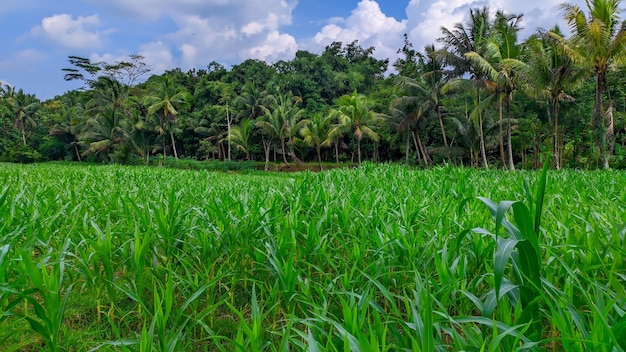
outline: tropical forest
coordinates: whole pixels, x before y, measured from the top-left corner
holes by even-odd
[[[621,20],[620,0],[588,0],[585,7],[562,4],[563,27],[544,28],[522,38],[525,16],[487,8],[471,8],[462,22],[441,30],[438,40],[422,48],[414,47],[407,34],[394,59],[377,59],[375,47],[364,47],[358,42],[333,42],[318,53],[301,50],[291,60],[271,62],[249,59],[229,67],[207,58],[207,67],[154,73],[139,53],[110,63],[72,55],[58,77],[83,86],[47,100],[3,83],[0,95],[0,351],[626,351],[626,140],[626,21]]]

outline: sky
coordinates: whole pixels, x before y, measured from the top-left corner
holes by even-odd
[[[502,10],[508,13],[524,13],[522,39],[539,28],[549,28],[558,23],[565,28],[560,7],[562,0],[353,0],[53,0],[19,0],[4,2],[0,7],[0,25],[2,29],[0,59],[0,82],[14,86],[45,100],[79,87],[80,83],[64,81],[61,69],[70,67],[66,59],[71,55],[86,57],[96,62],[105,61],[111,63],[122,60],[133,54],[143,55],[153,75],[178,67],[184,70],[205,68],[212,60],[229,67],[250,58],[272,62],[292,59],[299,49],[320,54],[333,40],[349,43],[357,39],[362,47],[376,47],[374,57],[394,60],[403,44],[403,34],[407,33],[415,48],[420,50],[427,44],[434,43],[441,33],[441,26],[450,28],[456,23],[464,21],[471,8],[487,6],[493,11]],[[571,0],[570,3],[584,6],[584,0]]]

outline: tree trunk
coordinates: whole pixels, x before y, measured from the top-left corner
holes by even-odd
[[[428,167],[429,163],[429,157],[421,141],[419,134],[414,131],[412,131],[413,138],[417,140],[417,144],[419,149],[420,150],[423,157],[424,162],[426,167]]]
[[[162,141],[163,146],[162,144],[163,151],[164,161],[167,159],[167,155],[166,146],[165,138],[163,136]]]
[[[264,171],[268,171],[269,167],[270,149],[270,142],[264,139],[262,140],[265,156],[265,166]]]
[[[505,153],[504,148],[504,142],[503,121],[503,113],[502,100],[499,96],[498,99],[498,104],[499,126],[499,141],[500,155],[501,163],[503,168],[506,169]]]
[[[339,142],[338,140],[334,142],[335,149],[336,163],[339,164],[338,152]]]
[[[555,169],[559,171],[561,164],[560,166],[559,143],[559,134],[558,115],[559,111],[558,110],[558,102],[557,98],[552,100],[553,108],[553,123],[554,127],[553,134],[553,154]]]
[[[443,119],[440,108],[439,106],[436,107],[436,111],[438,118],[439,122],[444,143],[444,145],[447,149],[449,146],[447,140],[447,136],[446,136],[444,124]]]
[[[484,139],[483,125],[482,112],[479,112],[478,118],[479,126],[479,132],[480,150],[484,168],[487,170],[489,169],[488,160],[487,160],[485,144]]]
[[[594,103],[594,114],[592,124],[594,131],[594,142],[600,153],[601,162],[604,169],[609,169],[608,157],[606,151],[606,131],[602,95],[604,92],[606,79],[604,72],[596,72],[595,102]]]
[[[410,144],[410,136],[407,132],[406,148],[405,149],[405,163],[408,164],[409,162]]]
[[[507,124],[506,128],[507,136],[507,148],[508,158],[509,170],[514,171],[515,167],[513,159],[512,143],[512,139],[511,117],[510,115],[512,97],[509,92],[506,96]]]
[[[613,104],[611,100],[608,108],[606,112],[607,127],[606,128],[606,140],[607,148],[606,148],[608,156],[607,159],[607,164],[605,168],[609,168],[608,161],[608,157],[613,156],[615,144],[614,125]]]
[[[230,138],[231,128],[231,122],[229,112],[229,108],[228,103],[226,109],[227,126],[228,150],[227,158],[230,162],[231,158],[231,142]]]
[[[418,164],[422,165],[421,164],[422,162],[421,152],[413,131],[412,130],[409,136],[412,136],[412,140],[416,151],[417,160]]]
[[[295,162],[298,164],[302,164],[302,160],[298,158],[293,148],[293,142],[290,142],[288,145],[289,154],[290,156],[293,160]]]
[[[175,140],[172,132],[170,130],[170,135],[172,144],[173,152],[176,160],[178,160],[177,150],[176,149]]]
[[[321,171],[323,170],[321,156],[321,150],[320,146],[317,146],[316,149],[317,153],[317,157],[320,170]]]
[[[358,164],[360,167],[361,163],[361,138],[359,137],[357,137],[357,144],[358,160]]]
[[[444,143],[448,157],[449,160],[450,158],[450,153],[449,146],[446,135],[445,130],[443,119],[440,108],[441,107],[437,105],[436,107],[436,111],[438,118]]]
[[[284,138],[281,138],[281,146],[283,158],[283,160],[285,164],[285,166],[289,167],[289,164],[286,157],[285,143]]]
[[[79,151],[77,146],[77,142],[76,141],[74,142],[75,152],[76,154],[79,162],[82,162]]]

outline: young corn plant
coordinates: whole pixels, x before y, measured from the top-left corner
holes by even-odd
[[[547,179],[548,162],[546,162],[539,177],[539,181],[534,196],[527,189],[528,206],[520,201],[502,201],[498,203],[483,197],[478,197],[487,207],[495,221],[495,231],[493,235],[488,230],[477,228],[472,231],[483,234],[490,234],[497,243],[493,257],[493,273],[494,287],[492,293],[488,294],[484,302],[481,306],[482,315],[487,317],[492,315],[496,306],[504,294],[508,297],[515,310],[515,322],[517,326],[527,326],[525,335],[532,340],[540,340],[543,331],[542,318],[540,310],[540,303],[544,296],[542,278],[540,273],[542,264],[542,253],[540,245],[540,229],[542,210]],[[507,280],[504,275],[510,261],[512,262],[513,278]],[[505,217],[510,208],[513,212],[513,223]],[[459,247],[463,238],[468,231],[464,231],[456,240]],[[502,227],[506,230],[508,237],[501,234]]]
[[[28,321],[32,330],[42,338],[48,351],[53,352],[60,351],[62,344],[61,340],[64,329],[64,320],[66,307],[73,285],[64,287],[64,282],[66,266],[66,256],[71,242],[68,238],[56,257],[50,262],[50,256],[42,256],[40,263],[35,263],[28,252],[22,251],[21,258],[23,271],[29,278],[32,289],[21,293],[22,298],[32,305],[35,316],[24,313],[23,318]]]
[[[76,246],[77,253],[74,256],[74,264],[75,270],[81,274],[85,280],[85,285],[95,291],[97,298],[96,308],[97,310],[97,320],[100,324],[103,305],[103,297],[106,293],[108,299],[109,309],[108,316],[115,317],[115,304],[117,300],[117,291],[115,287],[117,265],[115,264],[112,225],[109,218],[108,220],[104,231],[93,221],[89,222],[91,227],[95,233],[91,233]],[[85,224],[84,228],[90,228]]]
[[[236,337],[231,342],[234,346],[236,351],[261,351],[267,349],[272,343],[268,340],[267,340],[264,332],[263,321],[267,315],[267,312],[263,313],[262,308],[259,304],[255,285],[252,286],[252,291],[249,322],[245,315],[243,310],[240,310],[233,306],[228,302],[225,303],[238,318],[239,322],[238,331]]]

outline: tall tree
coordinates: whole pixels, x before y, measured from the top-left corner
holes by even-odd
[[[489,17],[489,10],[487,7],[470,9],[469,17],[465,23],[458,23],[454,25],[452,30],[442,27],[443,36],[437,40],[444,44],[444,48],[450,53],[446,58],[448,64],[455,68],[456,74],[459,78],[453,82],[452,86],[448,86],[447,90],[454,86],[465,86],[464,82],[470,82],[472,88],[476,93],[475,108],[481,104],[481,95],[480,90],[486,86],[486,79],[483,72],[473,65],[465,55],[470,52],[476,52],[482,54],[484,51],[484,44],[487,39],[491,35],[492,27]],[[488,163],[486,154],[483,124],[483,116],[480,111],[476,115],[478,123],[480,140],[480,149],[484,168],[488,170]],[[465,74],[469,75],[469,81],[462,78]]]
[[[384,120],[381,114],[377,113],[372,110],[372,104],[365,95],[359,94],[355,91],[353,94],[340,97],[337,102],[338,107],[334,114],[336,115],[339,122],[332,133],[337,134],[343,134],[347,132],[352,133],[357,143],[358,164],[360,165],[362,161],[361,148],[361,143],[364,137],[369,138],[376,142],[380,141],[380,136],[375,130],[382,125]]]
[[[485,53],[471,52],[466,53],[466,56],[477,69],[483,72],[483,75],[489,79],[492,91],[498,102],[499,119],[502,126],[503,102],[506,115],[506,128],[508,169],[515,170],[513,157],[511,131],[511,106],[513,98],[513,94],[516,88],[515,69],[513,68],[524,64],[519,60],[521,51],[519,44],[517,42],[517,34],[520,29],[519,25],[522,15],[509,15],[499,11],[496,16],[491,37],[485,45],[486,49]],[[501,140],[503,139],[501,131]]]
[[[317,160],[321,171],[323,169],[321,157],[321,148],[329,146],[332,144],[332,138],[329,137],[329,133],[331,129],[332,118],[331,114],[317,113],[311,119],[303,120],[303,126],[299,132],[303,139],[303,141],[307,146],[314,147],[316,151]]]
[[[418,58],[418,64],[416,70],[418,77],[414,78],[399,76],[398,85],[404,90],[405,94],[404,99],[420,101],[417,111],[416,118],[420,118],[429,110],[433,110],[437,118],[441,132],[443,142],[449,157],[449,146],[443,117],[444,113],[442,100],[444,95],[443,90],[448,81],[450,76],[445,70],[446,65],[444,52],[436,50],[433,44],[425,46],[425,54],[417,53]]]
[[[240,124],[232,127],[227,137],[231,142],[235,144],[236,148],[237,149],[245,153],[246,156],[246,160],[251,160],[252,138],[252,134],[255,124],[253,120],[249,118],[245,118],[241,120]]]
[[[621,12],[620,6],[621,0],[586,0],[588,12],[587,16],[579,6],[572,4],[563,4],[564,16],[573,35],[570,41],[566,41],[562,36],[556,34],[552,35],[558,39],[572,59],[592,71],[595,78],[595,94],[592,123],[594,143],[599,152],[603,168],[609,169],[610,146],[613,136],[611,114],[606,114],[603,94],[607,91],[609,84],[606,73],[616,64],[621,64],[625,61],[626,53],[626,21],[620,21],[619,16]]]
[[[279,93],[267,97],[271,102],[267,108],[263,106],[264,114],[259,122],[257,122],[257,126],[261,128],[280,143],[283,160],[286,166],[289,166],[286,155],[287,153],[286,149],[289,148],[291,156],[295,159],[295,155],[292,148],[294,134],[301,126],[301,117],[304,112],[298,105],[301,101],[301,97],[293,96],[292,92],[284,93]]]
[[[526,65],[518,72],[528,84],[525,90],[530,96],[546,101],[548,119],[552,125],[553,135],[553,156],[555,169],[561,169],[561,143],[562,136],[559,122],[560,106],[562,101],[571,101],[575,99],[567,93],[578,84],[587,72],[575,66],[573,62],[560,47],[552,35],[563,37],[558,25],[548,32],[541,31],[527,39],[524,44],[523,54]]]
[[[93,62],[91,59],[78,56],[69,56],[68,61],[72,67],[62,69],[65,81],[70,81],[77,80],[82,81],[87,85],[91,87],[97,82],[100,77],[106,77],[119,82],[127,86],[133,86],[140,77],[151,71],[151,70],[144,61],[144,56],[137,54],[130,54],[127,60],[120,60],[113,63],[101,62]]]
[[[14,125],[19,131],[22,138],[23,145],[26,146],[27,142],[26,136],[28,127],[34,127],[38,124],[35,119],[35,115],[41,106],[40,101],[33,95],[24,93],[22,89],[20,89],[14,94],[8,97],[7,100],[13,115],[13,121]]]
[[[55,122],[49,133],[52,136],[64,136],[66,140],[69,140],[73,149],[75,155],[78,161],[82,161],[79,147],[82,143],[79,138],[86,128],[87,119],[84,106],[78,94],[86,94],[74,91],[73,93],[67,94],[63,97],[60,105],[61,109],[60,119]]]
[[[235,103],[239,110],[238,117],[243,118],[249,118],[253,120],[264,114],[264,111],[262,107],[266,105],[268,93],[253,82],[247,81],[242,88],[241,94],[235,99]]]
[[[158,114],[163,132],[169,134],[175,159],[178,160],[178,155],[175,142],[174,133],[176,129],[177,119],[179,114],[178,109],[188,104],[190,98],[189,93],[178,87],[173,82],[168,75],[161,76],[155,89],[154,94],[146,98],[146,103],[149,115]],[[164,155],[166,158],[166,153],[164,149]]]

